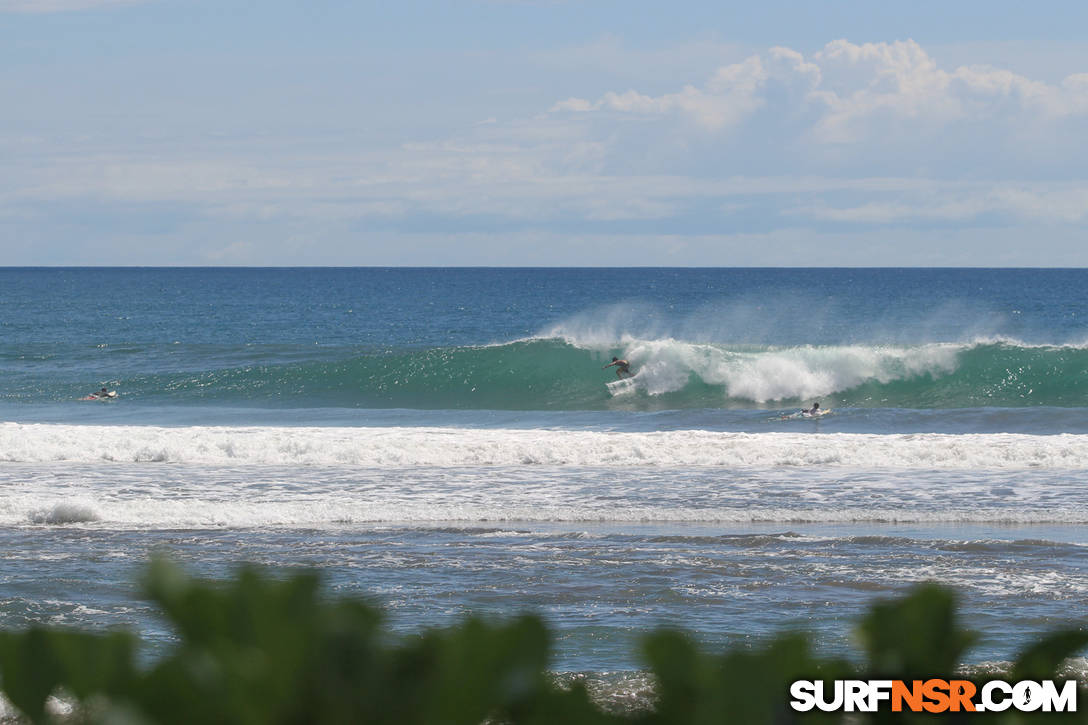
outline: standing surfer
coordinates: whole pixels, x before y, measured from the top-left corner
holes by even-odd
[[[629,377],[633,375],[629,368],[629,363],[624,359],[618,359],[617,357],[613,357],[611,363],[601,367],[604,369],[615,366],[617,367],[616,374],[618,378]]]

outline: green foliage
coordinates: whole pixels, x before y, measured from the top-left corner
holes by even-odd
[[[789,722],[791,713],[788,709],[790,683],[798,679],[831,679],[853,676],[851,668],[843,662],[820,662],[812,656],[807,638],[800,635],[786,635],[778,637],[761,650],[735,650],[719,656],[702,653],[687,635],[676,632],[661,632],[649,636],[645,643],[646,658],[659,683],[657,709],[645,719],[647,723],[667,723],[716,724],[724,722],[749,723]],[[818,717],[814,715],[808,719],[814,722]]]
[[[949,592],[933,584],[925,584],[916,588],[910,596],[901,600],[874,604],[858,629],[869,658],[870,668],[874,674],[899,677],[905,679],[925,679],[939,673],[951,674],[959,663],[962,655],[975,640],[976,634],[959,629],[955,621],[955,601]]]
[[[29,722],[50,722],[47,699],[59,693],[80,706],[63,720],[76,722],[281,724],[308,723],[374,723],[394,725],[499,724],[564,725],[843,722],[915,722],[922,716],[882,711],[874,714],[796,713],[789,709],[789,683],[799,679],[904,679],[952,676],[974,636],[956,625],[954,599],[948,591],[934,586],[921,586],[902,599],[875,604],[858,628],[868,661],[861,667],[815,655],[803,634],[784,634],[759,647],[712,654],[702,651],[688,634],[662,630],[644,638],[643,655],[656,684],[654,709],[627,713],[604,712],[580,683],[562,689],[549,675],[550,633],[537,617],[526,616],[497,624],[472,617],[456,627],[395,639],[383,628],[380,611],[356,600],[329,601],[321,595],[319,578],[309,573],[277,579],[244,568],[232,582],[195,582],[167,562],[155,561],[147,571],[145,589],[177,631],[178,645],[149,668],[137,666],[137,638],[125,633],[91,633],[40,628],[0,633],[0,689]],[[1088,646],[1086,631],[1054,633],[1023,651],[1007,679],[1051,679],[1064,661]],[[1016,711],[971,718],[981,722],[1028,722],[1032,718]],[[1087,722],[1081,712],[1057,721]]]
[[[1080,630],[1055,632],[1025,649],[1016,660],[1012,669],[1010,679],[1015,680],[1027,679],[1038,680],[1050,678],[1059,668],[1063,662],[1088,647],[1088,631]]]

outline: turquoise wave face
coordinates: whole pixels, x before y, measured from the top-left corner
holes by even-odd
[[[907,346],[860,345],[771,347],[707,344],[664,339],[588,345],[553,338],[525,340],[490,346],[445,347],[360,353],[339,348],[324,350],[246,348],[178,350],[177,373],[142,373],[139,362],[148,350],[132,350],[111,379],[102,373],[102,383],[120,391],[118,403],[258,405],[305,407],[514,410],[649,410],[711,408],[783,408],[819,400],[824,407],[939,408],[1049,406],[1079,407],[1088,402],[1088,349],[1071,346],[1026,346],[1001,340],[966,344],[938,343]],[[11,387],[4,397],[10,401],[71,400],[87,392],[71,370]],[[602,368],[614,355],[630,360],[633,377],[619,382],[613,368]]]
[[[382,352],[339,359],[296,362],[270,362],[167,375],[137,375],[117,384],[127,398],[139,398],[154,402],[177,402],[270,403],[304,407],[358,407],[369,408],[561,410],[603,408],[610,398],[602,375],[594,353],[552,340],[534,340],[487,347],[450,347]]]

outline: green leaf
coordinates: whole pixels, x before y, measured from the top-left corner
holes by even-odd
[[[1012,669],[1011,680],[1015,681],[1024,679],[1037,680],[1053,679],[1062,663],[1088,647],[1088,631],[1080,630],[1067,630],[1051,634],[1028,647],[1018,656]]]
[[[876,603],[860,624],[859,633],[868,655],[870,669],[874,675],[899,677],[904,679],[925,678],[953,673],[963,654],[976,639],[975,634],[959,628],[955,616],[956,601],[953,592],[933,584],[925,584],[917,587],[903,599]]]

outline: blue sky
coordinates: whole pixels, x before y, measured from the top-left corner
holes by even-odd
[[[202,0],[0,0],[0,265],[311,265],[1088,266],[1088,42],[1088,6],[1082,3],[942,2],[829,2],[691,3],[520,1],[359,3]]]

